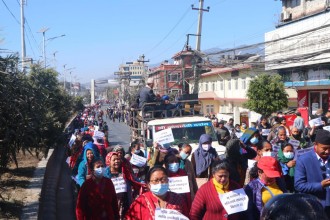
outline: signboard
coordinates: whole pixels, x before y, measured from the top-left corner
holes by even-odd
[[[190,192],[188,176],[183,176],[179,177],[169,177],[169,188],[171,192],[180,193],[186,193]]]
[[[167,129],[159,131],[154,134],[154,140],[161,145],[169,143],[174,142],[174,137],[172,131],[172,129],[170,128]]]
[[[311,127],[323,125],[323,122],[320,117],[318,118],[316,118],[309,121],[310,128]]]
[[[326,52],[330,47],[330,13],[324,13],[283,26],[265,34],[265,69],[270,70],[293,67],[310,65],[330,62],[330,53]]]
[[[189,220],[189,218],[188,218],[179,212],[179,211],[171,209],[166,209],[156,208],[155,213],[155,220],[170,220],[168,219],[174,220],[172,219],[179,220]]]
[[[173,124],[159,125],[155,126],[155,130],[156,132],[166,129],[173,128],[171,129],[180,128],[187,128],[200,127],[211,126],[211,122],[195,122],[193,123],[187,123]]]
[[[229,215],[234,213],[241,212],[247,210],[248,206],[248,201],[249,201],[248,197],[245,193],[244,189],[237,189],[223,194],[219,194],[219,197],[222,204],[228,214]]]
[[[127,192],[127,186],[126,182],[123,177],[119,177],[117,178],[111,178],[111,179],[113,183],[115,188],[116,194],[120,193]]]
[[[145,166],[146,162],[147,162],[147,158],[139,156],[140,155],[132,154],[132,156],[130,160],[130,163],[136,166],[141,167]]]

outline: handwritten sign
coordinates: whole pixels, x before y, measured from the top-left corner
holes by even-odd
[[[170,177],[169,180],[169,187],[170,191],[177,193],[186,193],[190,192],[188,176],[182,176],[180,177]]]
[[[271,130],[272,129],[262,129],[261,133],[263,137],[264,136],[268,136]]]
[[[123,177],[119,177],[117,178],[111,178],[111,179],[113,183],[115,188],[116,194],[120,193],[127,192],[127,186],[126,182]]]
[[[234,213],[241,212],[247,210],[248,206],[248,201],[249,201],[248,197],[243,189],[238,189],[228,192],[229,193],[219,194],[219,196],[220,200],[226,211],[229,215]]]
[[[323,125],[323,123],[320,117],[318,118],[316,118],[309,121],[309,124],[311,127]]]
[[[77,137],[76,136],[72,134],[72,135],[70,139],[69,144],[70,148],[71,148]]]
[[[104,138],[105,134],[102,132],[98,131],[94,131],[94,133],[93,137],[98,138],[96,139],[100,139]]]
[[[296,140],[290,139],[288,143],[289,143],[293,146],[295,150],[300,146],[300,141]]]
[[[173,129],[170,128],[166,129],[159,131],[154,134],[155,137],[154,138],[156,142],[162,145],[169,143],[174,142],[174,137],[172,131],[172,130]]]
[[[295,151],[295,155],[294,159],[296,160],[302,155],[308,152],[313,150],[315,148],[311,147],[310,148],[300,149]]]
[[[139,156],[140,155],[132,154],[132,156],[130,160],[130,163],[136,166],[141,167],[145,166],[146,162],[147,162],[147,158]]]
[[[170,209],[166,209],[156,208],[155,213],[155,220],[170,220],[168,219],[174,220],[172,219],[179,220],[189,220],[189,218],[188,218],[179,212],[180,211]]]

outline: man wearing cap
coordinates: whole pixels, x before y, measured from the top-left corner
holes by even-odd
[[[249,199],[248,204],[248,208],[246,212],[246,215],[244,219],[260,219],[260,213],[265,204],[273,197],[286,192],[285,184],[281,176],[281,170],[280,166],[278,162],[275,158],[269,156],[265,156],[260,158],[257,164],[258,178],[253,180],[245,187],[245,191]]]
[[[140,90],[138,98],[139,108],[142,108],[145,103],[151,103],[156,102],[156,96],[153,91],[154,84],[154,80],[152,78],[148,78],[146,84],[147,85]],[[154,109],[153,106],[152,106],[145,107],[144,111],[151,111]]]
[[[330,150],[330,132],[326,130],[320,129],[316,134],[314,149],[300,156],[297,161],[296,166],[294,181],[295,188],[298,192],[311,194],[319,198],[326,211],[328,216],[330,216],[330,166],[329,162]]]

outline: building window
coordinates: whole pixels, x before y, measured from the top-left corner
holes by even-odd
[[[169,81],[172,82],[178,82],[179,80],[179,73],[173,73],[169,75]]]
[[[242,79],[242,89],[244,89],[245,91],[246,87],[246,80],[244,79]]]
[[[231,90],[231,80],[228,80],[228,90]]]
[[[221,80],[220,83],[220,90],[223,90],[223,80]]]
[[[221,105],[220,111],[222,112],[220,113],[225,113],[226,112],[225,109],[225,105]]]
[[[234,79],[235,90],[238,90],[238,79]]]
[[[205,91],[208,91],[208,83],[205,83]]]
[[[214,113],[214,105],[206,105],[206,113]]]

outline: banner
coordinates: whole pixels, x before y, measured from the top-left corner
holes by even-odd
[[[179,177],[169,177],[169,188],[171,192],[174,192],[179,194],[182,193],[186,193],[190,192],[188,176],[183,176]]]
[[[166,209],[156,208],[155,213],[155,220],[170,220],[168,219],[175,220],[189,220],[189,218],[188,218],[179,212],[179,211],[171,209]]]
[[[130,163],[136,166],[141,167],[145,166],[146,162],[147,162],[147,158],[139,156],[140,155],[132,154],[132,156],[130,160]]]
[[[245,192],[244,189],[237,189],[223,194],[219,194],[219,197],[222,204],[228,214],[228,215],[239,212],[246,211],[248,207],[248,201],[249,201],[248,197]]]

